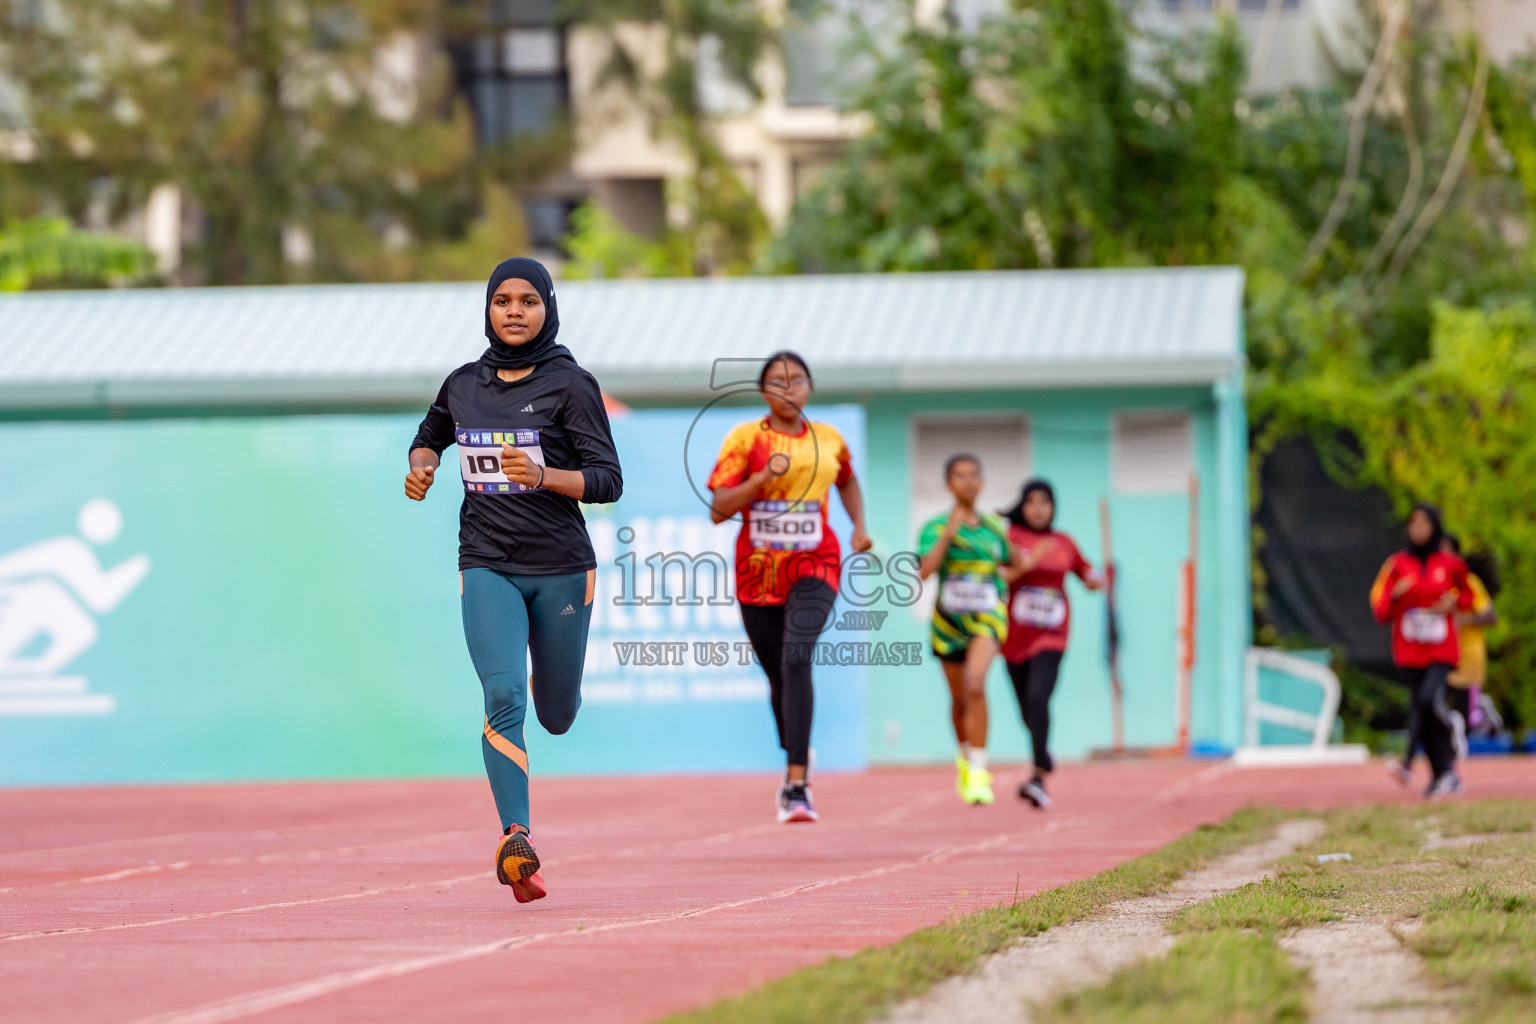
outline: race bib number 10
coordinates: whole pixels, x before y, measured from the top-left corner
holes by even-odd
[[[459,429],[456,434],[461,472],[467,492],[512,494],[536,491],[540,488],[510,481],[501,470],[501,453],[503,444],[521,449],[538,465],[544,465],[539,430],[525,429],[501,431],[469,429]]]

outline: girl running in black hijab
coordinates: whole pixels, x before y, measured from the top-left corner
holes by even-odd
[[[528,654],[537,683],[536,709],[540,723],[553,735],[569,730],[580,705],[580,687],[595,580],[595,556],[578,504],[617,501],[622,491],[621,473],[599,385],[556,340],[559,324],[554,287],[547,270],[537,261],[518,257],[499,264],[487,285],[485,317],[486,352],[448,376],[412,442],[406,496],[421,501],[433,482],[443,449],[457,443],[465,492],[460,515],[460,588],[465,637],[484,692],[483,757],[503,829],[496,852],[496,875],[522,903],[546,896],[530,832],[528,764],[523,729],[529,694]]]

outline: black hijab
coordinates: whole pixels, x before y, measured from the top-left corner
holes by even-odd
[[[1410,513],[1410,519],[1415,511],[1424,513],[1432,525],[1432,535],[1425,545],[1415,545],[1410,539],[1406,550],[1423,564],[1427,564],[1427,559],[1433,554],[1441,550],[1445,535],[1442,516],[1437,506],[1423,501],[1415,505]]]
[[[495,368],[522,369],[560,357],[575,360],[568,349],[556,342],[559,326],[559,321],[553,282],[546,268],[539,262],[530,258],[516,257],[503,262],[496,267],[488,282],[485,301],[484,332],[491,344],[481,356],[481,361]],[[498,337],[493,328],[489,314],[491,300],[501,284],[510,279],[524,279],[538,292],[546,308],[545,320],[540,332],[522,345],[510,345]]]
[[[1053,526],[1056,501],[1053,488],[1046,480],[1037,477],[1029,480],[1024,484],[1019,501],[1016,505],[1004,511],[1003,515],[1012,523],[1022,529],[1034,532],[1049,532]],[[1024,515],[1024,507],[1030,495],[1035,492],[1041,492],[1050,500],[1052,507],[1052,518],[1043,531],[1036,531],[1028,523]]]

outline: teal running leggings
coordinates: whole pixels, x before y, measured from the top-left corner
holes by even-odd
[[[485,568],[472,568],[461,572],[461,605],[467,646],[484,691],[485,721],[481,742],[485,766],[504,831],[514,824],[529,826],[529,775],[523,727],[531,688],[539,722],[552,735],[567,733],[581,704],[580,686],[591,614],[590,574],[586,572],[548,576],[508,574]],[[529,653],[532,661],[532,679],[527,670]]]

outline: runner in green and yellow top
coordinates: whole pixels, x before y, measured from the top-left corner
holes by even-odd
[[[951,697],[951,718],[959,745],[957,788],[967,804],[991,804],[994,799],[986,758],[988,715],[985,690],[987,672],[1007,636],[1008,616],[999,568],[1010,560],[1006,524],[1001,517],[974,507],[983,485],[982,465],[974,455],[953,455],[945,464],[945,484],[956,499],[953,509],[924,523],[918,542],[919,572],[924,580],[938,573],[939,591],[930,625],[932,649],[941,662]]]

